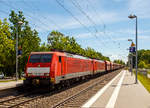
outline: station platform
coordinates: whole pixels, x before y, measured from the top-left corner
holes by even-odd
[[[0,91],[3,90],[17,87],[22,85],[23,84],[23,80],[17,80],[19,81],[14,81],[4,82],[0,82]]]
[[[131,77],[131,73],[129,71],[125,70],[123,70],[114,78],[107,84],[101,89],[90,99],[81,107],[84,108],[150,108],[150,94],[144,87],[138,80],[138,84],[135,84],[135,77],[133,74]]]

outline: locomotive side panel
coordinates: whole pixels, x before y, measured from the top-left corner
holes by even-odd
[[[95,69],[94,67],[94,74],[98,73],[106,71],[105,70],[105,62],[103,61],[95,60],[94,65]]]
[[[90,75],[92,70],[92,67],[90,65],[88,60],[83,60],[78,58],[74,58],[68,57],[66,62],[67,68],[67,70],[65,76],[66,79],[80,77],[81,76]]]

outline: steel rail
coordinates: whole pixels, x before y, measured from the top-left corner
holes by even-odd
[[[53,106],[52,107],[52,108],[56,108],[60,106],[65,104],[66,103],[70,100],[77,97],[78,96],[82,95],[81,94],[86,92],[98,85],[100,83],[104,83],[102,82],[107,81],[111,79],[112,79],[112,77],[110,78],[108,75],[107,78],[104,78],[97,82],[93,84],[88,87],[87,87],[84,89],[69,97],[65,99]],[[113,75],[113,77],[114,77],[114,76]]]

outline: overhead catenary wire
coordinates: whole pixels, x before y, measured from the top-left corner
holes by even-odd
[[[104,34],[108,33],[106,31],[106,25],[97,11],[94,6],[93,6],[91,1],[90,0],[86,0],[86,3],[87,1],[90,5],[90,6],[93,10],[97,16],[95,17],[98,17],[101,22],[102,22],[104,29]],[[117,42],[112,38],[113,37],[108,35],[115,45]]]
[[[98,30],[96,26],[98,26],[96,24],[90,16],[85,13],[87,12],[85,12],[77,1],[70,0],[73,5],[85,16],[86,16],[86,17],[91,23],[92,25],[93,23],[93,27],[95,30],[95,34],[97,34],[98,33],[99,35],[99,30]],[[101,44],[107,47],[104,42],[103,40],[99,40],[102,41],[103,44]],[[97,39],[99,39],[98,37]]]
[[[96,6],[93,6],[91,1],[90,0],[86,0],[87,3],[91,5],[90,6],[95,13],[96,17],[98,17],[101,22],[102,22],[104,29],[104,34],[107,34],[106,27],[106,25],[100,15],[97,11],[95,7]],[[119,46],[118,48],[121,52],[122,49],[120,43],[121,42],[117,43],[116,39],[115,41],[114,39],[111,35],[107,35],[111,38],[108,39],[111,39],[114,45],[115,44]]]
[[[74,19],[75,20],[86,30],[92,35],[94,35],[97,39],[97,36],[93,33],[91,31],[88,27],[84,24],[75,16],[74,16],[72,12],[63,5],[60,1],[56,0],[55,0],[58,5],[62,7],[65,11],[71,15]]]
[[[46,18],[45,16],[39,16],[39,17],[36,17],[36,16],[31,16],[30,14],[27,14],[28,17],[30,17],[32,19],[34,18],[36,21],[39,21],[39,23],[40,23],[43,25],[42,27],[45,27],[46,28],[48,24],[44,22],[43,22],[43,20],[41,20],[41,18],[44,18],[44,19]],[[29,7],[32,7],[33,10],[35,8],[36,10],[38,10],[38,7],[33,7],[32,4],[31,5],[29,5]],[[89,30],[89,31],[87,31],[91,33],[91,31],[90,28],[87,27],[88,26],[83,23]],[[17,10],[18,11],[18,9],[16,7],[14,7],[16,11]],[[10,7],[9,5],[11,4],[7,3],[8,6]],[[1,13],[5,13],[5,11]],[[28,5],[25,5],[25,6],[28,6]],[[82,23],[79,18],[79,20]],[[118,46],[120,45],[118,44]],[[29,4],[29,3],[26,3]],[[58,0],[57,0],[58,1]],[[26,2],[26,1],[25,2]],[[37,9],[36,9],[37,8]],[[75,16],[76,17],[76,16]],[[44,23],[45,23],[45,24]],[[94,24],[93,24],[94,25]],[[82,25],[83,26],[83,25]],[[41,27],[41,26],[40,26]],[[47,28],[48,29],[48,28]],[[93,34],[93,33],[92,33]]]
[[[75,16],[73,14],[70,10],[65,7],[62,3],[57,0],[55,0],[58,5],[59,5],[68,13],[80,24],[82,25],[84,29],[85,29],[90,33],[92,34],[90,35],[94,35],[96,38],[97,39],[99,38],[94,34],[96,33],[91,33],[91,30],[84,24]],[[105,45],[103,44],[102,43],[101,50],[102,50]]]
[[[42,16],[38,16],[44,19],[48,19],[57,29],[61,29],[61,27],[56,23],[55,22],[55,21],[50,18],[48,18],[43,15],[40,15]],[[23,1],[26,5],[27,6],[30,8],[34,9],[35,10],[36,10],[34,13],[36,16],[36,12],[37,10],[37,12],[41,10],[36,6],[33,6],[33,3],[31,4],[28,3],[24,0]]]
[[[41,10],[36,6],[33,6],[33,2],[32,4],[30,3],[31,4],[28,3],[24,0],[23,1],[23,3],[25,3],[27,8],[28,6],[31,10],[31,7],[34,11],[35,9],[34,14],[37,15],[35,14]],[[56,27],[56,31],[57,30],[62,28],[58,26],[53,20],[49,18],[48,20]],[[39,16],[38,14],[38,17],[40,17],[46,20],[48,18],[44,16],[45,15]],[[47,33],[46,37],[47,35],[47,44],[48,42],[48,37],[50,33]],[[50,31],[49,30],[49,32],[50,32]]]
[[[61,1],[55,0],[58,5],[59,5],[68,13],[80,24],[82,25],[84,29],[85,29],[92,34],[89,28],[81,22],[78,18],[73,15],[71,11],[64,7],[64,5],[59,2]]]
[[[14,7],[14,5],[13,7],[11,3],[11,6],[8,2],[7,4],[6,1],[1,1],[0,3],[5,5],[6,6],[10,8],[10,6],[12,10],[13,9],[17,11],[21,11],[19,9]],[[34,27],[34,26],[45,29],[46,25],[45,23],[45,26],[40,26],[35,24],[36,23],[31,23],[33,24],[29,23]],[[26,17],[27,15],[32,21],[33,17],[32,16],[26,13]],[[44,25],[44,23],[40,21],[40,20],[36,18],[35,21],[37,21],[41,23],[43,25]],[[4,12],[2,10],[3,14],[5,11],[6,14],[5,10]],[[44,34],[44,32],[40,33],[43,34]],[[8,13],[7,13],[8,15],[10,14]],[[46,27],[46,29],[47,29],[47,28]]]
[[[31,14],[25,13],[29,18],[33,19],[33,18],[37,21],[43,25],[44,25],[44,30],[45,28],[47,29],[49,28],[46,28],[47,26],[47,24],[43,23],[41,20],[34,16],[29,15]],[[19,11],[21,10],[19,10],[13,6],[9,4],[2,0],[0,3],[2,3],[10,8],[10,7],[15,10]],[[24,10],[24,12],[25,12],[25,11]],[[41,27],[41,26],[40,25],[40,27]],[[42,27],[43,27],[43,26],[42,25]]]
[[[92,4],[90,0],[86,0],[86,2],[88,2],[93,10],[97,16],[95,17],[98,17],[101,21],[103,25],[104,31],[105,34],[105,32],[106,25],[100,16],[97,12],[95,8]]]
[[[49,30],[48,26],[50,26],[48,24],[43,22],[43,20],[41,22],[40,18],[41,20],[41,17],[43,17],[43,19],[47,19],[46,18],[45,16],[41,16],[36,17],[35,13],[36,15],[36,12],[32,13],[35,15],[33,16],[31,16],[28,12],[27,14],[24,10],[26,16],[28,16],[31,20],[34,19],[34,21],[38,21],[42,26],[37,25],[34,23],[30,25],[33,25],[33,27],[36,26],[36,27],[45,29]],[[12,7],[12,3],[7,3],[7,2],[2,0],[0,3],[3,4],[8,7],[14,10],[18,11],[22,10],[17,8],[13,6]],[[53,21],[49,18],[48,20],[49,20],[59,29],[61,29],[61,27],[60,27]],[[28,3],[25,2],[27,1],[22,0],[25,1],[21,3],[27,4],[24,6],[26,6],[33,9],[33,8],[35,8],[30,5],[29,7]],[[0,12],[4,13],[9,15],[10,14],[2,10]],[[35,7],[36,10],[39,10],[38,7]],[[42,34],[46,33],[44,32],[40,33]],[[68,33],[64,33],[67,34],[68,36]],[[48,32],[47,34],[49,34]]]
[[[77,1],[70,0],[73,5],[78,9],[79,9],[80,12],[85,15],[90,22],[94,25],[93,27],[95,30],[95,32],[98,32],[97,28],[95,27],[96,25],[94,21],[86,14],[87,13],[83,11],[81,7]]]
[[[46,20],[46,19],[53,24],[56,28],[56,30],[59,30],[64,29],[59,25],[51,18],[47,17],[43,15],[37,17],[40,17]],[[31,4],[27,3],[26,0],[23,0],[23,1],[26,5],[26,6],[35,10],[34,13],[35,15],[37,11],[38,13],[40,10],[37,5],[36,7],[33,3]],[[70,32],[68,33],[69,32],[65,32],[66,35],[71,36],[72,36]],[[49,34],[48,32],[47,39],[49,35]]]

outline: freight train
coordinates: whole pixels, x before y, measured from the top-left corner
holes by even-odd
[[[88,78],[92,76],[96,75],[100,73],[106,72],[106,73],[111,71],[119,69],[123,67],[122,65],[114,63],[107,61],[105,61],[94,59],[89,58],[78,55],[68,53],[64,52],[58,52],[53,51],[55,52],[31,52],[30,57],[29,55],[28,61],[26,65],[25,74],[26,74],[25,77],[24,84],[27,85],[31,84],[48,85],[55,85],[66,82],[66,81],[84,79],[88,77]]]

